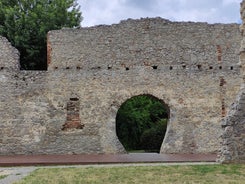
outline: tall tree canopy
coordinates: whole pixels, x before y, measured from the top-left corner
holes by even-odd
[[[82,18],[80,10],[80,6],[77,4],[77,0],[0,0],[0,34],[8,39],[12,44],[15,47],[20,51],[20,64],[22,69],[29,70],[45,70],[47,67],[47,62],[46,35],[48,31],[53,30],[60,29],[64,27],[79,27]]]

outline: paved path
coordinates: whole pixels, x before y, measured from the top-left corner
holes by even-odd
[[[211,164],[217,164],[215,161],[217,155],[209,154],[168,154],[146,153],[129,153],[131,154],[113,155],[108,154],[90,155],[31,155],[0,156],[0,175],[6,175],[8,176],[0,180],[0,184],[11,184],[19,180],[28,175],[36,169],[39,168],[68,167],[86,167],[110,167],[139,166],[143,166],[170,165],[176,165]],[[15,167],[17,166],[23,166],[21,167]]]
[[[17,167],[7,168],[3,167],[5,168],[0,167],[0,176],[2,175],[6,175],[8,176],[2,179],[0,179],[0,184],[11,184],[22,179],[23,178],[27,176],[33,171],[37,168],[33,167]]]
[[[0,156],[0,166],[22,166],[45,165],[78,165],[99,164],[107,164],[130,163],[162,163],[185,162],[215,162],[216,158],[216,154],[168,154],[146,153],[132,153],[128,154],[92,154],[70,155],[26,155],[4,156]]]

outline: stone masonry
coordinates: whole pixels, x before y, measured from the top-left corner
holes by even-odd
[[[226,116],[240,89],[242,78],[240,71],[239,54],[241,36],[238,24],[215,24],[184,22],[172,22],[160,18],[129,20],[109,26],[99,26],[77,29],[65,29],[48,32],[48,71],[18,71],[18,52],[12,48],[5,38],[0,38],[0,127],[0,155],[17,154],[65,154],[96,153],[125,153],[124,149],[117,137],[115,129],[117,112],[123,102],[134,96],[145,94],[153,96],[163,101],[170,109],[167,131],[161,149],[161,153],[217,153],[220,148],[221,136],[223,132],[220,121]]]
[[[240,11],[243,22],[241,26],[240,25],[240,30],[242,34],[242,38],[240,50],[240,65],[242,66],[241,75],[243,79],[240,90],[235,101],[231,106],[230,110],[227,116],[222,122],[222,126],[224,130],[224,132],[222,136],[222,146],[219,154],[218,161],[225,163],[241,162],[245,163],[245,31],[244,33],[245,27],[245,2],[244,0],[241,4],[241,11]]]

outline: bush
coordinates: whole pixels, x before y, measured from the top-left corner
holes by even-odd
[[[151,127],[151,128],[144,131],[141,136],[140,140],[141,148],[145,150],[147,152],[157,152],[160,150],[166,130],[167,126],[167,119],[164,119],[159,122],[157,122],[155,126]]]
[[[141,143],[141,137],[144,132],[159,124],[163,123],[162,121],[168,119],[168,110],[165,106],[164,103],[150,95],[139,95],[132,98],[123,103],[118,111],[116,119],[116,129],[117,135],[119,139],[127,151],[134,150],[142,150]],[[160,134],[164,136],[163,132]],[[156,137],[158,136],[153,136]]]

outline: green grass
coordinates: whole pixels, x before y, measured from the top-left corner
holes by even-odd
[[[127,150],[128,153],[146,153],[145,150]]]
[[[71,184],[69,183],[76,184],[126,184],[126,183],[130,184],[135,183],[144,184],[176,183],[174,184],[209,183],[236,184],[240,184],[244,183],[245,179],[245,165],[201,165],[185,166],[144,166],[112,167],[92,168],[94,167],[86,168],[46,168],[38,169],[32,173],[27,177],[21,180],[18,184]]]
[[[8,176],[9,175],[0,175],[0,180]]]

